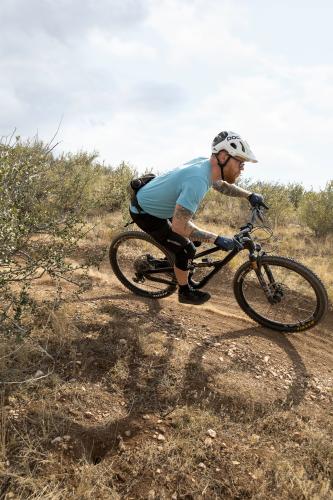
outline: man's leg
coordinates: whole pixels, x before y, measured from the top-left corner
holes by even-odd
[[[189,273],[187,269],[188,261],[193,259],[196,249],[192,242],[186,238],[172,231],[171,221],[157,218],[148,214],[131,214],[134,221],[140,228],[152,236],[152,237],[175,255],[175,263],[174,270],[177,281],[179,285],[179,302],[198,305],[203,303],[210,299],[210,294],[199,290],[195,290],[190,287],[188,283],[188,275]]]
[[[184,285],[188,284],[188,271],[184,271],[174,266],[174,270],[177,281],[179,285]]]

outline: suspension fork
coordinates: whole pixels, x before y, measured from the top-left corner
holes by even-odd
[[[261,257],[266,254],[263,252],[257,255],[253,252],[251,252],[249,257],[251,264],[251,266],[254,270],[258,279],[259,283],[265,294],[268,300],[271,302],[274,300],[274,290],[269,285],[275,282],[272,272],[270,268],[267,264],[261,264]],[[267,283],[262,272],[262,268],[264,269],[269,283]]]

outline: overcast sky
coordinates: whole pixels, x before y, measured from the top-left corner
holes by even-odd
[[[62,142],[57,151],[98,151],[102,160],[114,166],[125,160],[142,170],[149,166],[161,172],[198,156],[209,156],[211,141],[218,132],[229,129],[240,133],[249,143],[260,163],[246,165],[246,176],[256,179],[287,182],[298,181],[318,189],[333,177],[333,0],[281,0],[277,2],[261,0],[0,0],[0,136],[9,135],[15,127],[22,138],[36,135],[48,141],[62,120],[57,140]]]

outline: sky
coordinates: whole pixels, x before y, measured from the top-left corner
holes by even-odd
[[[245,165],[245,177],[276,182],[301,182],[308,188],[320,189],[333,177],[331,153],[333,138],[333,2],[329,0],[281,0],[277,2],[268,0],[97,0],[0,0],[0,136],[9,136],[14,129],[23,138],[37,136],[48,142],[56,132],[57,152],[97,151],[101,162],[114,166],[125,160],[140,171],[151,168],[160,173],[199,156],[209,157],[212,139],[223,130],[235,131],[247,140],[260,163]]]

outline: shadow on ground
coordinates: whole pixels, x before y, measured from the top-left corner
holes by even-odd
[[[171,371],[170,360],[177,345],[175,338],[183,335],[183,328],[175,317],[168,322],[169,333],[165,335],[164,350],[159,356],[145,353],[142,347],[142,336],[146,336],[156,330],[156,324],[166,319],[160,315],[161,307],[158,301],[140,300],[147,306],[145,310],[127,310],[116,304],[118,299],[128,298],[127,294],[114,294],[89,299],[85,301],[101,302],[98,313],[109,314],[110,318],[107,323],[77,321],[76,327],[83,333],[92,332],[92,336],[67,340],[67,345],[63,340],[60,348],[56,338],[52,338],[48,350],[55,360],[55,369],[64,381],[68,366],[68,357],[71,351],[80,350],[81,372],[79,382],[103,382],[106,391],[113,392],[112,377],[105,378],[120,359],[126,361],[127,375],[122,385],[123,396],[125,400],[125,416],[98,425],[78,423],[75,419],[57,410],[50,410],[47,418],[51,419],[55,427],[74,437],[76,444],[73,453],[77,459],[85,458],[93,463],[98,463],[108,454],[115,450],[118,443],[117,436],[130,427],[133,435],[141,430],[142,424],[140,417],[144,414],[157,414],[165,416],[181,406],[189,406],[205,408],[220,416],[222,412],[237,421],[254,421],[266,415],[295,407],[301,403],[306,392],[308,375],[303,360],[286,335],[274,333],[261,327],[246,328],[211,336],[209,341],[221,343],[248,337],[255,337],[275,343],[288,356],[295,374],[292,384],[284,397],[268,403],[237,398],[237,391],[232,396],[223,394],[209,387],[209,376],[202,363],[202,356],[210,349],[210,345],[195,346],[190,353],[186,362],[181,384],[176,395],[160,388],[161,379]],[[46,412],[35,409],[27,415],[29,425],[35,427],[35,431],[41,431]],[[119,345],[119,338],[126,340],[126,348]],[[104,301],[112,299],[112,304],[107,305]]]

